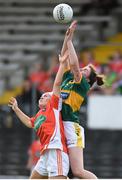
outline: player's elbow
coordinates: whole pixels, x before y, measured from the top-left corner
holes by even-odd
[[[32,125],[31,121],[29,120],[26,125],[28,128],[33,128]]]

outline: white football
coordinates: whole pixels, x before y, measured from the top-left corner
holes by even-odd
[[[53,10],[53,16],[56,22],[61,23],[67,23],[71,21],[73,16],[73,11],[71,7],[72,6],[70,6],[67,4],[61,3],[63,4],[58,4]]]

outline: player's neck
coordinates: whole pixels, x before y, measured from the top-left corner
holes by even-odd
[[[44,109],[44,107],[41,109],[44,113],[46,110],[46,106]]]
[[[42,106],[40,107],[41,111],[45,112],[46,110],[46,106]]]

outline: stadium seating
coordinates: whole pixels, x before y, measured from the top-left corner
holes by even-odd
[[[50,1],[50,4],[48,1],[38,0],[33,1],[31,0],[20,1],[16,0],[0,0],[0,63],[0,67],[1,71],[0,72],[2,79],[12,78],[19,69],[24,70],[25,67],[29,66],[38,59],[39,56],[44,54],[45,55],[53,53],[57,48],[59,43],[62,42],[66,26],[60,25],[55,22],[52,16],[52,12],[54,7],[57,3],[57,1]],[[80,5],[89,3],[92,0],[85,0],[81,2],[76,0],[77,1],[69,1],[73,6],[74,15],[77,16],[80,11]],[[87,32],[91,31],[93,28],[93,26],[89,24],[80,25],[79,23],[78,31]],[[20,84],[22,83],[23,73],[17,78]],[[5,86],[1,82],[1,94],[5,91]],[[11,85],[14,87],[19,86],[16,80],[15,83]],[[8,63],[4,65],[4,61],[7,61]],[[10,79],[9,84],[12,83]],[[70,3],[67,0],[66,3]]]
[[[122,146],[121,139],[122,132],[120,131],[94,130],[89,130],[87,131],[86,132],[86,143],[87,141],[85,152],[85,167],[90,170],[94,172],[100,178],[121,178],[122,176],[122,171],[121,173],[122,165],[122,159],[121,150]]]
[[[52,12],[54,7],[57,3],[57,1],[39,0],[0,0],[0,62],[4,63],[5,60],[9,62],[5,68],[9,69],[13,68],[13,73],[11,73],[11,70],[5,71],[4,64],[2,66],[3,67],[2,72],[2,78],[6,78],[6,76],[10,77],[15,76],[15,72],[19,69],[24,70],[28,66],[32,65],[40,56],[47,56],[49,59],[49,55],[54,53],[59,47],[62,43],[64,35],[67,25],[62,25],[55,22],[52,16]],[[91,0],[81,0],[83,1],[75,0],[66,0],[65,3],[69,3],[73,8],[74,14],[74,18],[78,19],[77,36],[75,39],[75,44],[81,48],[92,45],[96,42],[99,35],[99,27],[100,23],[105,22],[109,25],[113,21],[113,17],[110,15],[105,15],[99,16],[94,13],[93,14],[89,12],[84,15],[82,14],[83,6],[91,4]],[[20,84],[22,83],[23,73],[17,78]],[[14,82],[14,87],[18,85],[17,81]],[[4,84],[1,89],[4,91]],[[39,60],[41,61],[44,59],[42,58]],[[84,43],[80,43],[81,40]],[[9,72],[6,75],[5,72]],[[64,2],[63,0],[59,2]],[[19,68],[17,67],[19,63]]]
[[[42,52],[49,51],[54,51],[58,45],[58,44],[62,42],[64,35],[65,30],[67,26],[56,24],[52,17],[52,13],[53,7],[58,3],[55,1],[49,1],[51,2],[36,0],[37,1],[28,0],[24,1],[12,0],[5,0],[7,1],[0,0],[0,55],[6,56],[6,57],[12,64],[12,56],[18,51],[20,54],[19,59],[14,57],[17,62],[23,59],[26,61],[25,53],[24,55],[23,51],[28,50],[29,54],[33,56],[35,51],[37,56]],[[94,27],[94,23],[96,23],[104,21],[108,22],[112,21],[112,17],[108,16],[98,17],[100,16],[84,16],[80,17],[80,12],[83,4],[87,4],[91,2],[91,0],[77,1],[66,1],[66,3],[70,3],[73,7],[74,14],[74,18],[76,17],[79,22],[79,25],[76,31],[80,31],[80,36],[86,34],[91,33],[97,29]],[[1,59],[2,61],[2,56]]]
[[[118,33],[118,34],[108,39],[107,43],[102,45],[103,46],[97,46],[97,47],[93,49],[93,51],[97,60],[98,58],[100,62],[105,63],[109,56],[110,57],[116,50],[120,50],[121,52],[122,48],[122,43],[121,45],[122,39],[122,33]]]
[[[3,175],[9,176],[12,175],[15,177],[21,175],[26,176],[29,174],[26,168],[27,158],[28,158],[27,151],[28,147],[31,142],[30,130],[24,128],[20,126],[19,128],[13,128],[15,127],[9,129],[5,128],[0,129],[0,167],[0,176]]]

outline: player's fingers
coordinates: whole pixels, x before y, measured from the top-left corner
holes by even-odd
[[[14,99],[13,97],[11,100],[12,103],[15,103],[16,101],[15,97]]]
[[[12,98],[10,98],[9,102],[14,102],[14,99]]]
[[[62,58],[60,54],[58,55],[59,57],[59,62],[62,62]]]
[[[69,55],[68,50],[67,50],[64,55],[63,57],[63,61],[65,61],[68,57]]]
[[[59,53],[58,57],[59,55],[59,60],[60,62],[61,55]]]
[[[77,20],[75,20],[71,23],[70,28],[71,28],[76,26],[77,24]]]
[[[69,27],[66,33],[67,37],[70,33],[70,29]]]
[[[8,104],[11,106],[14,104],[9,102]]]
[[[73,24],[75,25],[70,28],[69,27],[69,32],[68,30],[66,35],[68,36],[73,35],[74,32],[76,28],[77,24]]]
[[[9,101],[10,103],[14,103],[14,102],[11,98]]]
[[[10,101],[9,99],[9,103],[12,103],[11,99]]]
[[[59,60],[60,62],[64,62],[68,57],[69,53],[68,55],[68,49],[62,57],[59,53]]]
[[[12,107],[12,105],[10,104],[7,105],[10,107]]]
[[[68,57],[69,54],[67,49],[64,55],[64,58]]]
[[[13,97],[9,98],[14,101],[16,99]]]
[[[16,103],[12,101],[9,101],[10,106],[11,105],[14,105]]]
[[[77,25],[78,24],[74,24],[73,26],[73,30],[76,29]]]
[[[73,23],[73,25],[76,25],[77,24],[77,20],[74,20]]]
[[[67,54],[65,55],[63,60],[65,61],[68,57],[70,55]]]
[[[15,100],[15,98],[13,97],[10,98],[13,100]]]
[[[77,24],[74,24],[71,29],[71,32],[74,32],[77,26]]]

